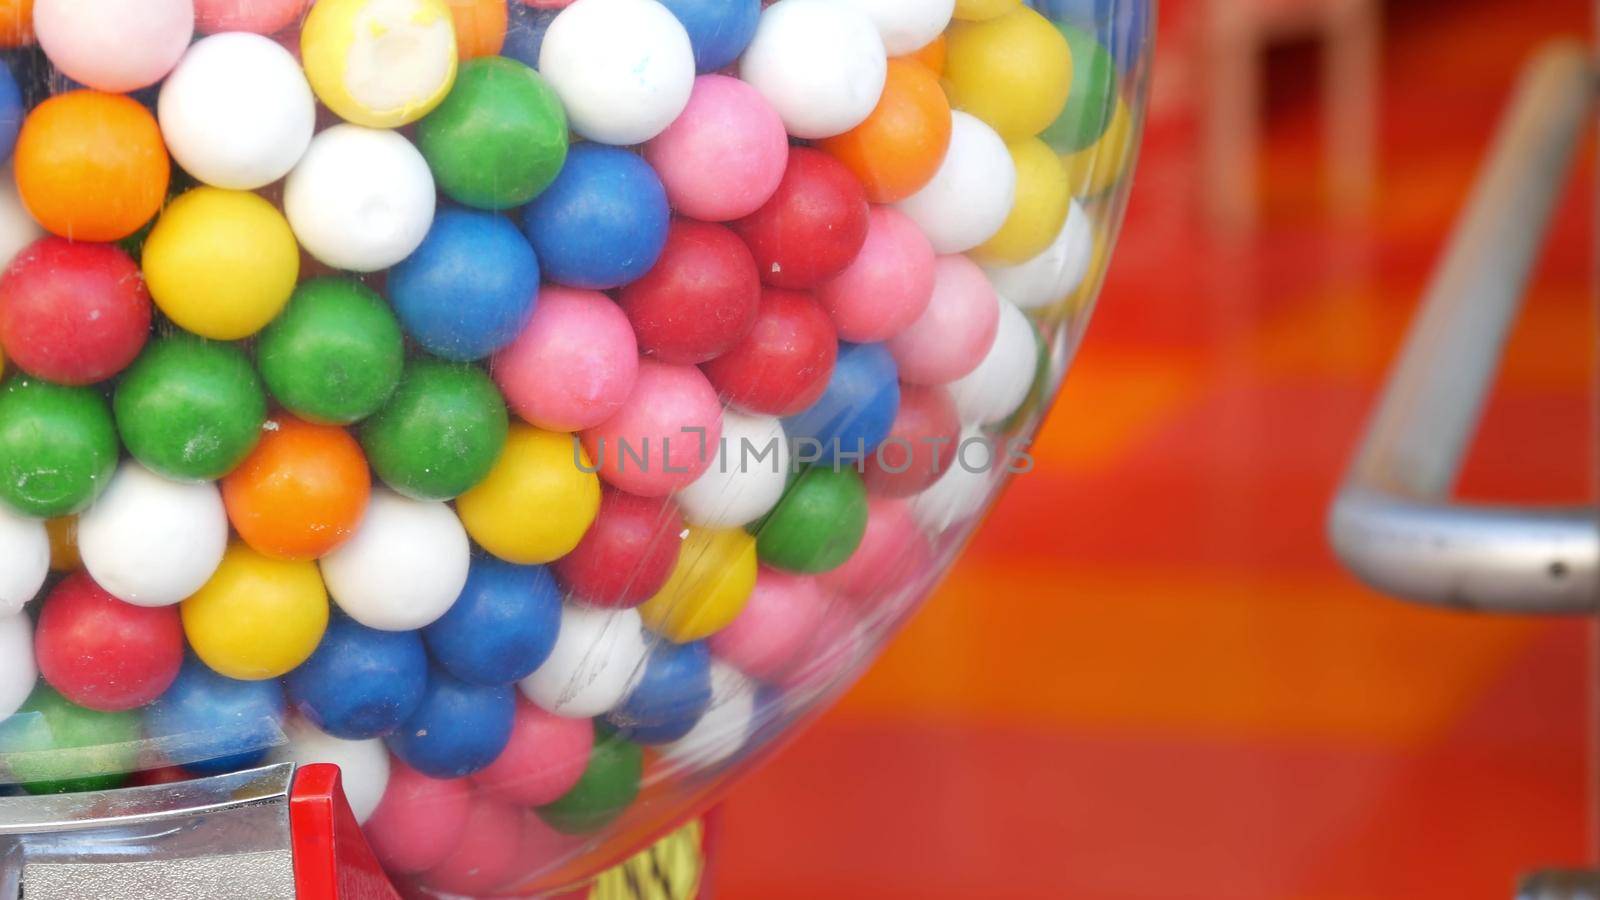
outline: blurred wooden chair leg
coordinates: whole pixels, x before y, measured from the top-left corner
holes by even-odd
[[[1324,123],[1331,211],[1344,220],[1357,220],[1369,213],[1374,198],[1377,172],[1381,15],[1375,0],[1348,0],[1330,9],[1323,60]]]
[[[1218,10],[1207,28],[1204,73],[1207,93],[1204,119],[1202,181],[1203,200],[1207,215],[1220,231],[1236,234],[1247,231],[1255,224],[1257,208],[1257,153],[1261,83],[1261,48],[1238,14]]]

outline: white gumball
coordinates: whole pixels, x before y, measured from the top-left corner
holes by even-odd
[[[712,693],[710,706],[691,730],[683,737],[659,748],[664,757],[681,766],[701,768],[717,764],[737,753],[748,741],[757,727],[757,684],[727,663],[713,659],[710,674]]]
[[[974,371],[948,385],[962,423],[982,425],[998,423],[1010,416],[1023,404],[1034,382],[1038,366],[1039,353],[1036,332],[1026,316],[1012,303],[1002,298],[1000,302],[1001,312],[995,340],[986,356]]]
[[[272,763],[290,762],[299,765],[330,763],[340,767],[342,788],[358,823],[364,823],[380,802],[389,780],[390,768],[389,756],[381,739],[345,740],[327,734],[297,715],[284,724],[287,742],[274,748],[268,756]]]
[[[7,267],[19,252],[33,242],[45,236],[45,231],[27,211],[20,198],[12,167],[8,160],[0,171],[0,268]]]
[[[50,559],[50,543],[44,522],[19,516],[0,505],[0,616],[16,613],[37,594],[48,576]]]
[[[79,520],[77,536],[79,553],[90,576],[110,594],[128,603],[148,607],[168,606],[182,601],[203,587],[219,567],[228,546],[229,524],[221,494],[213,483],[180,483],[163,478],[131,459],[121,465],[103,494]]]
[[[309,145],[315,125],[315,100],[297,60],[275,40],[251,33],[237,32],[212,35],[192,45],[163,85],[158,100],[158,117],[163,137],[174,159],[184,170],[206,184],[229,189],[252,190],[281,179],[295,166]]]
[[[557,641],[543,665],[519,683],[522,694],[545,711],[568,718],[587,718],[601,715],[615,707],[624,699],[642,673],[649,650],[639,613],[633,609],[600,609],[569,601],[563,607]]]
[[[748,524],[769,512],[783,496],[790,467],[790,449],[780,420],[774,417],[746,414],[730,409],[724,411],[721,439],[705,472],[675,496],[688,523],[707,528],[735,528]]]
[[[945,470],[931,487],[911,498],[909,505],[912,516],[928,534],[937,535],[972,518],[981,511],[1007,464],[1005,454],[992,438],[969,426],[962,431],[959,441],[945,465]]]
[[[37,0],[32,5],[32,26],[40,47],[61,74],[88,87],[111,93],[127,93],[155,83],[168,74],[183,54],[193,34],[195,19],[193,0]],[[14,6],[6,14],[17,16]]]
[[[28,615],[20,611],[0,616],[0,721],[18,711],[34,688],[38,674],[34,655],[32,623]]]
[[[341,610],[368,627],[389,631],[415,630],[434,622],[452,606],[466,584],[471,551],[466,532],[453,510],[445,503],[411,500],[384,488],[374,489],[363,519],[353,536],[319,563],[328,591]]]
[[[1000,230],[1014,203],[1017,177],[1014,163],[1002,139],[989,125],[966,113],[956,110],[952,115],[952,129],[949,147],[944,160],[932,179],[913,195],[897,205],[922,229],[937,252],[943,254],[963,252],[981,244]]]
[[[1015,265],[983,266],[997,293],[1020,308],[1028,310],[1046,307],[1066,299],[1079,288],[1087,274],[1093,258],[1094,248],[1093,227],[1088,216],[1075,199],[1059,233],[1049,246],[1033,258]]]
[[[888,55],[892,57],[911,53],[925,46],[939,36],[949,24],[955,7],[955,0],[849,0],[852,4],[866,13],[878,30]]]
[[[696,77],[690,38],[677,18],[657,0],[577,0],[558,14],[548,28],[540,48],[539,71],[560,97],[576,133],[596,142],[615,145],[638,145],[660,134],[686,107]]]
[[[285,182],[284,209],[294,233],[307,251],[324,264],[349,271],[370,272],[389,267],[408,257],[424,240],[435,213],[436,191],[432,175],[423,156],[403,135],[390,131],[340,123],[317,134]]]
[[[755,35],[740,61],[739,76],[756,88],[778,112],[789,134],[802,139],[816,139],[840,134],[860,124],[875,109],[885,84],[887,61],[883,41],[869,16],[849,0],[780,0],[763,10]]]

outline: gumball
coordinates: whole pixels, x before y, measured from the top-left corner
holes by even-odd
[[[725,226],[679,218],[671,224],[660,258],[647,274],[621,289],[617,300],[633,326],[641,352],[660,361],[677,365],[702,363],[722,355],[744,338],[754,324],[761,286],[754,259],[739,237]]]
[[[136,2],[85,3],[76,0],[35,0],[33,26],[40,46],[53,65],[65,76],[94,89],[114,93],[126,93],[153,84],[170,72],[189,44],[194,28],[193,0],[140,0]]]
[[[390,299],[406,333],[427,351],[451,361],[469,361],[484,358],[516,337],[531,316],[539,286],[539,264],[530,245],[511,221],[495,213],[460,209],[440,210],[423,242],[411,255],[389,270],[387,283]]]
[[[894,359],[882,344],[841,344],[836,363],[826,391],[816,403],[799,414],[785,420],[784,427],[794,445],[798,462],[834,462],[843,459],[863,460],[888,435],[899,404],[898,370]]]
[[[838,344],[835,330],[829,318],[809,292],[769,288],[762,289],[754,323],[745,336],[727,352],[704,364],[703,371],[721,396],[746,411],[778,415],[794,414],[812,405],[824,392],[837,355]]]
[[[997,17],[1018,8],[1021,0],[956,0],[953,16],[958,21],[983,21]]]
[[[817,287],[817,300],[828,313],[841,339],[854,342],[881,341],[893,336],[911,324],[925,310],[933,290],[935,254],[927,238],[912,220],[893,206],[872,206],[866,240],[856,258],[845,270]]]
[[[668,9],[654,0],[576,0],[557,16],[544,36],[538,68],[562,100],[574,130],[591,141],[620,146],[640,144],[656,136],[674,120],[687,104],[695,76],[695,61],[688,33]]]
[[[531,68],[537,69],[544,36],[560,9],[529,6],[519,2],[508,2],[508,17],[507,30],[500,55],[519,61]]]
[[[151,607],[175,605],[201,588],[220,565],[228,544],[228,521],[218,489],[210,482],[180,483],[163,478],[133,460],[123,462],[104,493],[78,521],[77,543],[85,569],[106,592],[129,604]]]
[[[569,434],[541,430],[519,424],[512,427],[503,452],[483,481],[457,499],[457,509],[472,540],[500,559],[524,565],[546,563],[572,552],[594,519],[601,499],[599,482],[576,440]]]
[[[357,441],[341,428],[311,424],[281,413],[268,423],[254,451],[221,481],[221,495],[229,520],[243,541],[265,556],[294,560],[312,560],[325,556],[353,534],[367,507],[372,482],[366,460]]]
[[[890,56],[901,56],[918,50],[939,37],[949,23],[956,0],[853,0],[853,4],[862,9],[875,25]]]
[[[992,348],[999,321],[999,305],[993,289],[981,269],[963,255],[941,256],[936,262],[934,292],[927,308],[917,320],[885,344],[897,363],[900,378],[907,383],[936,385],[947,383],[973,371]]]
[[[682,645],[663,640],[653,647],[642,675],[622,705],[607,714],[606,721],[623,737],[641,744],[667,743],[681,738],[690,731],[709,705],[711,698],[709,670],[710,652],[705,643],[698,641]]]
[[[778,112],[791,136],[803,139],[824,138],[847,131],[866,119],[877,103],[884,86],[886,63],[884,44],[872,20],[849,0],[781,0],[763,9],[755,35],[740,60],[738,76],[756,88]]]
[[[903,497],[917,493],[931,485],[949,464],[960,434],[961,422],[955,403],[946,388],[902,384],[899,408],[889,434],[862,466],[862,475],[866,487],[874,493],[888,496]],[[1031,357],[1032,344],[1024,352]]]
[[[714,72],[733,63],[754,37],[762,8],[759,0],[664,0],[663,4],[683,26],[689,38],[697,72],[704,73]]]
[[[555,802],[537,808],[536,812],[543,821],[559,832],[566,834],[580,834],[595,831],[612,821],[629,806],[637,795],[642,771],[642,752],[639,746],[617,735],[601,732],[596,735],[587,768],[575,786]]]
[[[210,581],[180,606],[184,631],[194,652],[212,669],[228,677],[245,680],[262,680],[282,676],[306,660],[315,650],[327,626],[329,616],[327,593],[314,563],[273,560],[259,554],[242,543],[234,543]]]
[[[525,204],[551,184],[566,158],[568,140],[566,115],[557,96],[543,78],[530,67],[505,57],[489,56],[463,64],[452,90],[443,103],[417,125],[417,142],[441,191],[461,204],[484,209],[504,209]],[[503,15],[506,0],[493,0]]]
[[[825,153],[805,147],[792,147],[783,179],[774,195],[754,213],[731,224],[746,242],[755,258],[763,282],[772,286],[796,289],[811,287],[843,271],[855,257],[866,239],[869,209],[859,181],[840,163]],[[844,0],[815,0],[834,4]]]
[[[0,47],[13,48],[31,45],[35,40],[32,24],[34,0],[0,0]]]
[[[411,363],[401,381],[382,408],[363,425],[360,439],[375,472],[388,486],[416,500],[452,499],[482,481],[494,466],[507,439],[508,415],[492,381],[479,368],[419,358]]]
[[[757,692],[755,684],[732,667],[714,659],[711,668],[712,701],[706,712],[686,736],[660,749],[668,763],[687,769],[705,769],[724,761],[740,750],[754,733],[758,722]]]
[[[296,717],[289,719],[284,726],[287,742],[274,747],[268,758],[273,763],[290,762],[299,765],[330,763],[339,766],[344,793],[358,824],[367,822],[385,795],[391,772],[390,757],[382,742],[375,739],[352,741],[336,738],[321,731],[303,719]]]
[[[283,206],[289,222],[301,245],[318,261],[335,268],[367,273],[390,267],[410,255],[422,243],[434,218],[436,193],[432,175],[423,156],[401,133],[340,123],[317,134],[285,183]],[[378,0],[338,0],[334,3],[317,3],[306,27],[319,10]],[[441,4],[444,0],[401,0],[398,6]]]
[[[51,546],[45,523],[36,519],[21,517],[0,504],[0,617],[7,617],[19,611],[37,594],[51,570]]]
[[[25,613],[18,611],[0,616],[0,722],[15,713],[22,705],[35,685],[37,673],[33,647],[32,621]]]
[[[8,159],[12,152],[26,111],[22,94],[10,65],[0,65],[0,159]]]
[[[395,128],[423,117],[444,99],[456,75],[457,53],[452,16],[445,0],[318,0],[304,20],[300,37],[301,55],[309,82],[321,101],[346,121],[371,128]]]
[[[248,359],[238,347],[178,334],[152,342],[124,376],[116,390],[114,402],[118,428],[130,453],[151,470],[174,480],[214,480],[233,470],[254,449],[267,415],[264,391]]]
[[[511,409],[526,421],[544,430],[570,432],[598,425],[618,410],[631,393],[638,369],[638,350],[634,331],[624,312],[604,294],[546,285],[540,289],[531,319],[514,340],[495,354],[489,369]]]
[[[585,719],[605,713],[622,701],[642,669],[648,650],[638,611],[631,609],[603,609],[570,602],[563,605],[560,627],[554,649],[540,668],[519,683],[520,693],[545,711],[566,718]]]
[[[137,708],[153,700],[171,685],[183,661],[183,630],[176,609],[133,606],[112,596],[82,572],[63,580],[43,601],[34,636],[35,655],[41,676],[66,698],[79,705],[99,711],[114,712]]]
[[[116,468],[119,444],[108,406],[99,393],[87,388],[75,388],[15,377],[0,387],[0,501],[22,515],[40,519],[74,514],[87,508],[104,489]]]
[[[699,369],[689,366],[672,366],[646,359],[640,361],[634,388],[625,404],[609,419],[582,433],[582,443],[602,479],[612,486],[640,496],[664,496],[692,482],[710,464],[709,450],[720,438],[722,408],[715,391]]]
[[[510,804],[481,796],[474,796],[461,832],[461,839],[445,859],[419,876],[421,882],[436,890],[454,895],[481,895],[490,892],[517,872],[522,838],[522,812]]]
[[[1008,147],[1017,175],[1016,200],[1006,220],[996,234],[972,251],[974,257],[1006,263],[1021,263],[1044,251],[1054,240],[1066,218],[1072,201],[1068,174],[1056,154],[1041,139],[1027,138],[1012,142]]]
[[[1032,324],[1015,305],[1002,299],[1000,303],[1000,318],[995,339],[989,351],[976,369],[949,385],[949,392],[961,421],[981,425],[996,424],[1011,416],[1023,405],[1034,382],[1038,366],[1038,336]]]
[[[269,201],[249,192],[200,187],[183,194],[167,206],[144,244],[141,260],[151,295],[163,312],[182,328],[214,340],[235,340],[255,334],[281,311],[292,294],[299,272],[300,254],[288,222]]]
[[[305,420],[326,424],[351,424],[376,412],[389,397],[402,376],[405,355],[402,331],[388,304],[374,291],[355,280],[324,277],[300,283],[283,313],[261,332],[255,347],[262,378],[276,401]]]
[[[1105,131],[1114,115],[1117,95],[1117,66],[1110,54],[1089,31],[1059,21],[1052,23],[1066,40],[1071,49],[1072,75],[1068,97],[1062,110],[1053,123],[1039,134],[1040,139],[1058,152],[1076,152],[1094,144]]]
[[[949,30],[944,80],[953,105],[990,124],[1006,141],[1035,136],[1053,123],[1066,104],[1073,78],[1071,49],[1062,34],[1043,16],[1024,5],[982,22],[958,23]]]
[[[689,528],[677,564],[667,582],[654,596],[639,607],[642,620],[652,631],[678,643],[699,640],[719,631],[738,615],[753,588],[757,567],[756,541],[742,529],[717,530]]]
[[[44,683],[38,685],[17,713],[0,722],[0,761],[28,794],[74,793],[115,788],[124,783],[127,773],[136,766],[140,735],[140,716],[131,712],[101,712],[75,704]]]
[[[818,580],[826,588],[857,601],[871,603],[884,601],[933,568],[932,548],[918,527],[905,500],[881,496],[872,496],[868,498],[867,526],[859,546],[844,564],[820,576]]]
[[[1082,284],[1089,270],[1095,247],[1092,225],[1081,205],[1074,201],[1069,204],[1069,211],[1057,235],[1049,246],[1032,258],[1017,264],[988,264],[984,269],[996,291],[1002,298],[1025,310],[1039,309],[1065,300]]]
[[[268,749],[280,741],[285,708],[282,689],[276,681],[241,681],[219,675],[195,658],[186,659],[170,687],[144,712],[145,735],[156,742],[167,760],[199,775],[214,775],[253,767],[262,761]]]
[[[474,783],[483,791],[504,802],[532,806],[554,802],[574,787],[585,771],[594,742],[594,728],[588,719],[562,717],[547,712],[520,696],[516,704],[511,737],[504,751],[492,764],[471,776]]]
[[[947,39],[942,33],[922,47],[903,56],[907,59],[916,62],[938,75],[943,73],[947,49]]]
[[[859,545],[866,523],[866,494],[861,477],[854,469],[819,466],[802,471],[769,516],[750,528],[756,533],[758,556],[763,563],[788,571],[807,573],[825,572],[842,564]]]
[[[949,149],[937,173],[923,188],[899,203],[900,210],[908,215],[927,235],[937,253],[957,253],[976,247],[993,236],[1003,225],[1013,205],[1016,191],[1016,170],[1007,149],[997,134],[980,120],[957,110],[952,115],[952,129]]]
[[[73,91],[46,99],[29,113],[18,136],[13,161],[19,193],[30,214],[47,230],[69,239],[83,241],[115,241],[135,232],[156,214],[165,199],[170,169],[159,127],[150,112],[129,97],[88,91]]]
[[[209,186],[250,191],[281,179],[294,167],[310,143],[315,124],[315,101],[299,65],[291,53],[270,38],[242,31],[206,37],[190,47],[161,88],[157,110],[163,137],[176,162],[188,173]]]
[[[758,572],[754,588],[741,612],[729,625],[708,638],[709,647],[714,654],[752,678],[770,680],[797,662],[799,655],[808,645],[817,629],[827,601],[816,578],[763,566]]]
[[[0,265],[8,265],[24,249],[46,234],[24,205],[18,191],[17,182],[11,165],[8,161],[0,169]],[[4,373],[4,360],[0,357],[0,374]]]
[[[311,0],[194,0],[195,22],[197,30],[204,34],[214,34],[222,32],[249,32],[264,35],[276,34],[297,23]]]
[[[863,122],[846,132],[817,142],[818,147],[841,161],[861,182],[869,200],[879,203],[897,202],[911,195],[931,180],[942,163],[950,142],[951,110],[936,75],[917,63],[906,60],[889,60],[883,93],[873,111]]]
[[[72,572],[82,567],[81,555],[77,546],[77,532],[78,516],[65,516],[47,520],[45,525],[50,547],[50,572]]]
[[[645,601],[663,586],[677,561],[684,521],[675,504],[669,499],[639,497],[609,488],[603,494],[595,519],[573,550],[553,563],[553,574],[574,598],[596,607],[629,607]]]
[[[334,615],[314,653],[286,676],[283,683],[296,710],[321,731],[339,739],[354,740],[377,738],[395,731],[421,705],[428,680],[428,658],[422,640],[415,631],[382,631],[365,626],[347,616]]]
[[[1062,159],[1074,196],[1085,197],[1096,196],[1103,193],[1120,180],[1130,160],[1132,115],[1125,101],[1119,98],[1111,120],[1102,136],[1092,145],[1074,153],[1062,155]]]
[[[664,189],[647,162],[625,149],[580,143],[569,150],[565,165],[549,187],[524,208],[522,222],[547,278],[571,287],[595,289],[615,288],[644,275],[656,263],[666,239],[669,215]],[[627,0],[656,6],[653,0]],[[584,0],[605,3],[611,0]]]
[[[473,560],[463,593],[443,616],[422,630],[430,655],[440,667],[461,680],[479,685],[510,685],[535,671],[549,655],[559,630],[562,594],[554,579],[543,566],[518,566],[484,556]]]
[[[508,22],[507,0],[447,0],[452,17],[458,57],[462,61],[499,54],[505,38]],[[463,72],[458,70],[456,84],[460,83]]]
[[[782,497],[791,468],[789,444],[780,421],[772,417],[745,414],[731,409],[724,413],[722,434],[710,463],[703,475],[674,495],[686,521],[697,526],[713,529],[743,526],[765,515]]]
[[[810,646],[801,655],[799,665],[784,673],[779,680],[785,702],[801,706],[832,690],[852,675],[852,671],[867,653],[860,613],[853,604],[832,603],[826,609]],[[755,706],[759,715],[763,697],[758,694]]]
[[[990,440],[974,427],[965,428],[949,464],[934,485],[909,500],[909,507],[912,515],[927,533],[937,536],[954,526],[967,522],[981,510],[1004,470],[1005,460],[1000,458]]]
[[[514,711],[514,692],[510,687],[473,685],[459,680],[436,667],[429,672],[426,690],[418,707],[385,741],[395,755],[421,773],[440,778],[452,778],[470,774],[490,765],[509,741]]]
[[[33,375],[61,384],[86,385],[110,378],[131,363],[145,344],[151,323],[151,302],[137,265],[115,245],[74,243],[51,236],[32,244],[15,257],[0,279],[0,345],[14,364]]]
[[[470,550],[465,530],[450,508],[442,503],[411,500],[384,489],[373,490],[365,515],[353,537],[321,561],[321,570],[329,591],[341,610],[367,627],[390,631],[414,630],[437,620],[459,596],[467,580]]]
[[[364,833],[379,861],[389,870],[398,873],[415,873],[431,868],[446,858],[461,840],[472,800],[471,788],[466,780],[430,778],[398,760],[390,762],[390,775],[382,799],[365,824]]]
[[[726,75],[709,74],[697,78],[686,108],[671,125],[645,146],[645,156],[660,178],[672,206],[682,215],[705,221],[727,221],[751,214],[771,197],[783,176],[789,149],[783,122],[759,92],[744,82]],[[721,0],[702,0],[709,6]]]

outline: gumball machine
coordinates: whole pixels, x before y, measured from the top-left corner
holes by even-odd
[[[576,890],[701,812],[853,680],[941,578],[1001,487],[1033,464],[1026,449],[1084,334],[1116,238],[1138,142],[1153,10],[1144,0],[64,0],[0,0],[0,265],[0,896],[538,896]]]

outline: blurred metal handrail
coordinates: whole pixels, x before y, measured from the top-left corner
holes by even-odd
[[[1505,612],[1595,612],[1600,533],[1593,507],[1547,508],[1452,504],[1449,499],[1551,218],[1593,108],[1596,80],[1590,49],[1578,42],[1562,42],[1545,47],[1527,67],[1465,213],[1432,280],[1361,445],[1329,513],[1328,533],[1336,554],[1351,571],[1375,589],[1420,603]]]

